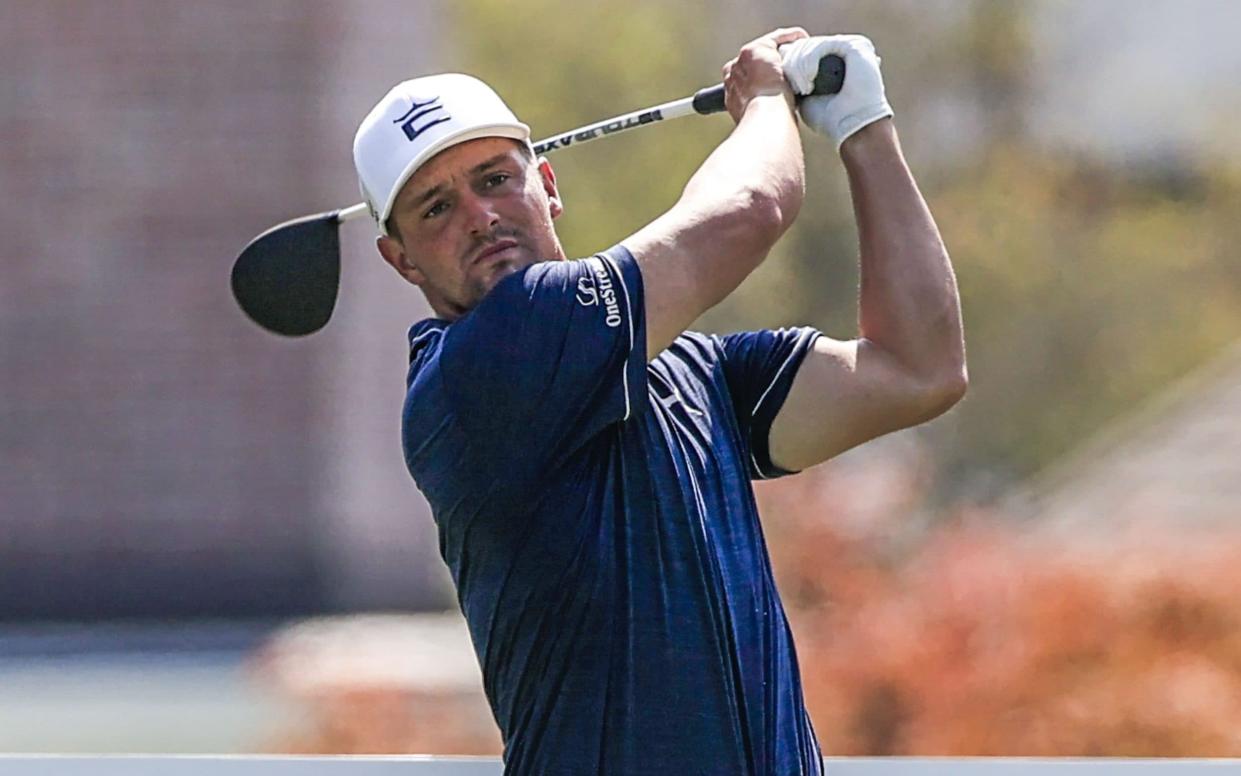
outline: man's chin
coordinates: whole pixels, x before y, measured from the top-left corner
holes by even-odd
[[[476,287],[478,292],[477,297],[479,301],[504,279],[520,270],[524,266],[517,262],[508,260],[503,260],[487,266],[478,281]]]
[[[489,268],[489,289],[503,279],[515,273],[521,269],[523,265],[517,261],[509,260],[505,260],[496,263]]]

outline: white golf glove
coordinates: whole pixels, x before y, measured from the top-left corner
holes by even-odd
[[[804,122],[817,132],[831,138],[839,150],[845,139],[860,129],[876,121],[894,115],[887,100],[880,71],[880,60],[871,41],[866,36],[849,34],[803,38],[781,47],[784,74],[792,89],[798,96],[811,94],[821,58],[834,54],[839,56],[845,61],[845,78],[838,94],[805,97],[800,101],[799,112]]]

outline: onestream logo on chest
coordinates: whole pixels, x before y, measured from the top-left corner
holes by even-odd
[[[601,301],[606,314],[605,320],[606,326],[614,328],[621,324],[621,317],[614,287],[610,276],[601,263],[592,262],[590,262],[595,277],[588,276],[579,277],[576,297],[578,302],[584,306],[599,306]]]

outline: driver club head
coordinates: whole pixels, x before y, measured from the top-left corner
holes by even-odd
[[[271,332],[292,337],[308,335],[322,328],[328,321],[333,311],[338,292],[340,271],[339,214],[337,210],[298,218],[273,227],[252,240],[241,252],[232,268],[231,283],[233,295],[243,310],[253,321]]]

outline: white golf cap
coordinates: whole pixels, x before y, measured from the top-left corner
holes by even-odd
[[[353,154],[362,194],[381,233],[387,234],[385,225],[400,189],[419,167],[439,152],[456,144],[483,137],[506,137],[529,143],[530,131],[489,86],[474,77],[456,73],[427,76],[404,81],[391,89],[363,120],[354,139]]]

